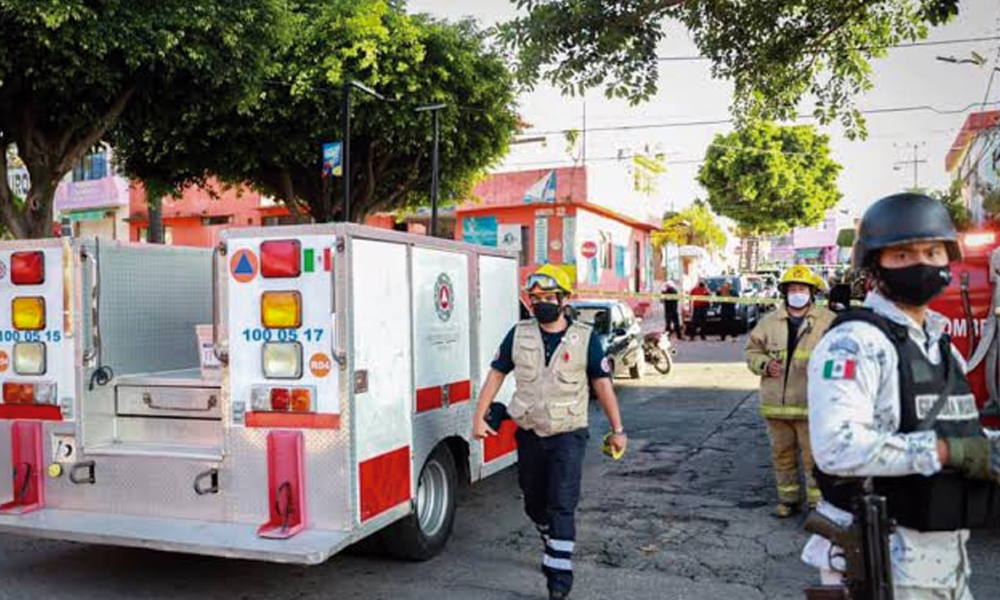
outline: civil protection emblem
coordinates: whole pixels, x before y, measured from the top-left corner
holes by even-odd
[[[448,321],[452,314],[454,307],[454,288],[451,280],[446,273],[441,273],[438,277],[435,286],[435,309],[438,316],[442,321]]]

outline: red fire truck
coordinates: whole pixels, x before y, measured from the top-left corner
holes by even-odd
[[[1000,391],[1000,332],[998,328],[998,285],[1000,281],[1000,234],[995,229],[983,228],[959,234],[964,259],[952,266],[953,279],[946,291],[932,303],[931,307],[949,318],[949,331],[954,345],[969,362],[969,378],[985,422],[990,427],[1000,426],[1000,406],[997,402]]]

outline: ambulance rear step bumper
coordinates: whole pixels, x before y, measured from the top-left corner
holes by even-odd
[[[264,539],[257,536],[257,527],[250,524],[237,524],[142,516],[121,515],[54,509],[44,509],[36,512],[17,516],[0,515],[0,533],[87,543],[101,544],[281,563],[316,565],[324,562],[353,541],[349,533],[344,531],[307,529],[287,540]]]

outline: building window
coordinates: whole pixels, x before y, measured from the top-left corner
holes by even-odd
[[[73,169],[72,178],[73,182],[88,181],[102,179],[108,176],[108,161],[107,152],[104,148],[97,152],[84,156]]]
[[[606,232],[599,231],[600,249],[599,247],[600,261],[600,265],[601,269],[612,270],[613,260],[613,248],[612,235]]]
[[[529,266],[530,262],[529,260],[530,254],[531,226],[521,226],[520,230],[521,236],[521,243],[519,259],[520,259],[520,266],[525,267]]]
[[[202,217],[202,226],[213,226],[226,225],[231,223],[232,217],[230,216],[212,216],[208,217]]]
[[[262,218],[262,225],[266,227],[269,226],[292,225],[299,224],[300,221],[296,219],[296,217],[292,215],[285,215],[281,216],[267,216]]]
[[[169,245],[173,243],[172,227],[168,226],[164,226],[164,244]],[[148,242],[148,228],[138,228],[138,241],[143,242]]]

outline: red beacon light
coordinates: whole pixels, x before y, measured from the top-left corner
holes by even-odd
[[[301,243],[297,240],[279,240],[277,241],[266,241],[261,244],[260,252],[261,256],[260,267],[261,275],[266,278],[295,278],[301,275]]]
[[[40,251],[33,251],[31,252],[16,252],[11,255],[10,264],[10,274],[11,282],[16,285],[38,285],[43,284],[45,280],[44,267],[44,253]]]

